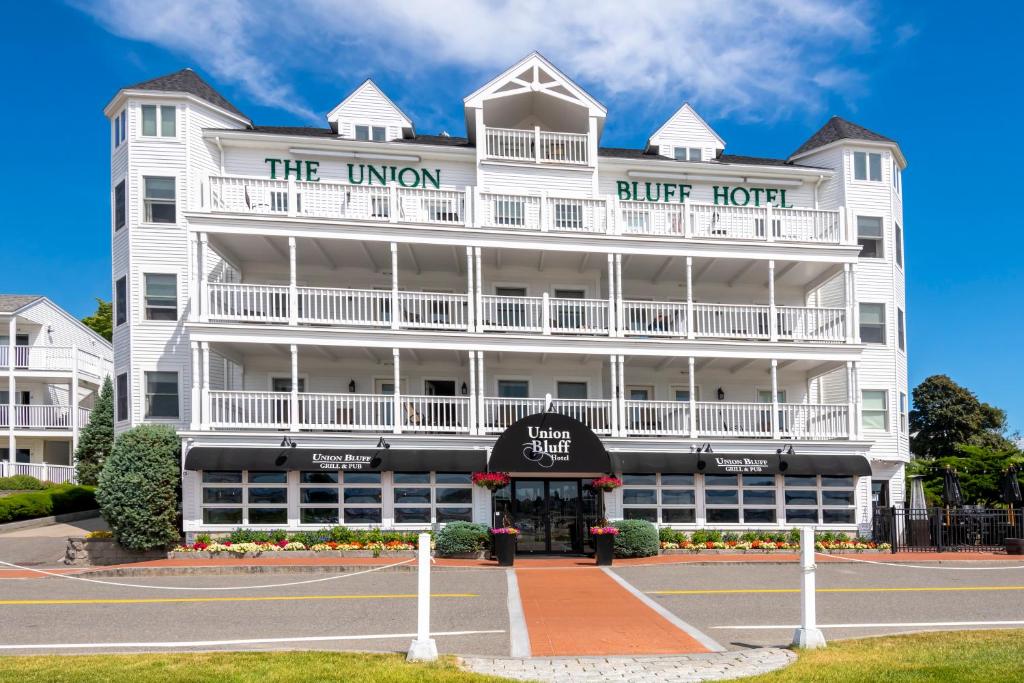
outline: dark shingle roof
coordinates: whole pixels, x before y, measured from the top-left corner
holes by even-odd
[[[834,115],[815,133],[796,150],[791,156],[792,157],[843,139],[896,143],[893,140]]]
[[[306,127],[294,126],[254,126],[249,132],[253,132],[284,135],[293,135],[315,137],[337,137],[337,133],[329,127],[325,128],[305,126]]]
[[[658,146],[650,146],[647,150],[641,149],[617,148],[602,147],[598,149],[598,157],[604,157],[641,159],[645,158],[658,156]]]
[[[190,68],[185,68],[177,72],[145,81],[131,86],[125,89],[132,90],[148,90],[170,92],[182,92],[194,95],[214,105],[246,118],[249,118],[232,104]]]
[[[393,141],[415,144],[419,144],[434,145],[452,147],[474,147],[467,138],[444,135],[417,135],[413,138],[407,138]]]
[[[37,295],[8,295],[0,294],[0,313],[12,313],[31,303],[32,303],[44,297]]]
[[[717,164],[736,164],[770,166],[781,166],[799,168],[813,168],[813,167],[792,163],[784,159],[758,157],[726,154],[721,154],[716,160],[698,163]],[[616,148],[599,148],[599,157],[607,157],[631,159],[646,160],[656,159],[666,161],[675,161],[671,158],[659,156],[658,146],[652,146],[646,150],[640,149]]]

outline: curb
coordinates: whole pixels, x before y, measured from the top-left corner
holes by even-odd
[[[62,514],[53,516],[43,517],[0,524],[0,534],[12,531],[26,529],[37,528],[98,517],[101,515],[98,509],[97,509]]]

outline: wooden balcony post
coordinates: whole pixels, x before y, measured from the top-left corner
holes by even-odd
[[[616,327],[618,331],[618,336],[622,336],[625,325],[622,283],[622,254],[615,254],[615,275],[614,279],[615,285],[615,305]]]
[[[624,426],[620,434],[618,420],[618,405],[621,398],[619,392],[617,370],[617,355],[613,354],[609,358],[610,381],[611,411],[610,421],[611,425],[611,436],[626,436],[626,430]]]
[[[539,164],[542,158],[541,149],[541,139],[540,126],[534,126],[534,151],[535,163]]]
[[[689,395],[689,424],[690,438],[698,438],[696,412],[697,405],[695,394],[696,387],[695,378],[695,357],[688,357],[688,373]]]
[[[859,421],[857,413],[857,408],[859,404],[856,395],[856,379],[853,361],[849,361],[846,363],[847,377],[848,419],[848,438],[853,439],[857,438]]]
[[[845,303],[845,315],[844,336],[846,343],[854,343],[854,338],[853,325],[854,315],[853,311],[854,305],[853,289],[851,264],[847,263],[844,266]]]
[[[468,351],[469,378],[469,435],[477,435],[479,432],[478,428],[481,421],[477,419],[478,398],[477,383],[477,351]]]
[[[695,339],[694,317],[693,292],[693,258],[690,256],[686,256],[686,333],[688,339]]]
[[[466,246],[466,252],[467,286],[467,332],[473,333],[476,328],[476,317],[477,299],[474,284],[475,280],[474,273],[473,247]]]
[[[393,425],[393,434],[402,434],[402,429],[403,417],[401,413],[400,359],[399,348],[393,348],[393,393],[392,397]]]
[[[200,401],[200,364],[199,343],[195,341],[191,341],[191,389],[190,412],[190,430],[194,431],[199,429],[201,408]]]
[[[391,271],[391,329],[396,330],[400,328],[400,322],[401,314],[399,302],[398,259],[398,246],[396,242],[390,242]]]
[[[538,210],[539,228],[541,232],[548,232],[553,221],[548,198],[548,194],[546,190],[542,190],[540,194]]]
[[[616,320],[616,305],[614,267],[614,254],[607,254],[608,278],[608,309],[607,313],[608,329],[608,335],[611,337],[619,336],[621,332]]]
[[[476,326],[477,333],[483,332],[483,323],[484,313],[482,303],[482,252],[480,247],[474,247],[475,275],[475,294],[477,311]]]
[[[772,396],[771,406],[772,414],[771,419],[772,439],[780,439],[780,429],[778,393],[778,375],[777,377],[778,361],[775,359],[771,359],[771,398]]]
[[[852,328],[851,333],[854,343],[861,343],[860,328],[859,324],[860,320],[859,308],[859,304],[856,293],[856,280],[857,268],[856,264],[850,264],[850,280],[852,317],[851,326]]]
[[[288,303],[288,321],[289,325],[294,326],[298,324],[298,292],[297,288],[296,245],[296,241],[294,237],[288,237],[289,257],[289,280]]]
[[[74,458],[78,447],[80,424],[79,425],[78,398],[79,370],[78,355],[78,346],[73,344],[71,348],[72,362],[72,375],[69,387],[69,402],[71,413],[72,445],[72,449],[70,462],[74,465]]]
[[[551,335],[550,298],[548,292],[542,292],[542,335]]]
[[[388,205],[389,209],[388,214],[388,219],[390,223],[397,223],[399,219],[399,206],[397,188],[395,185],[387,185]]]
[[[485,433],[487,416],[486,409],[486,385],[484,371],[484,351],[478,351],[477,356],[478,368],[477,372],[478,386],[478,395],[476,399],[478,402],[479,430],[481,434]]]
[[[211,419],[210,388],[209,390],[210,381],[209,342],[201,342],[202,372],[202,382],[201,395],[202,399],[201,414],[201,429],[206,430],[210,429]]]
[[[769,242],[775,242],[775,232],[773,226],[773,207],[770,202],[765,204],[765,230],[766,240]]]
[[[297,214],[297,194],[295,180],[294,178],[288,178],[287,183],[287,215],[294,218]]]
[[[619,423],[623,432],[626,430],[626,415],[624,399],[625,393],[624,367],[625,363],[625,355],[619,355],[617,364],[618,372],[618,378],[617,383],[620,393],[620,400],[618,401],[617,408],[619,412]]]
[[[778,340],[779,329],[777,308],[775,294],[775,260],[771,259],[768,263],[769,276],[768,280],[769,290],[769,314],[770,318],[769,323],[770,341],[774,342]]]
[[[209,296],[209,279],[206,264],[206,255],[208,248],[208,237],[207,233],[203,232],[199,234],[199,243],[198,241],[199,252],[198,256],[199,280],[200,321],[204,322],[209,322],[209,317],[210,301]]]
[[[4,408],[7,412],[8,440],[8,459],[11,463],[16,461],[16,442],[15,429],[16,417],[14,407],[16,403],[16,380],[15,376],[16,358],[16,326],[17,316],[12,314],[8,322],[8,402]]]
[[[473,206],[472,215],[472,223],[467,223],[467,225],[471,225],[475,227],[480,227],[484,226],[486,222],[484,219],[484,207],[480,187],[477,185],[472,188],[472,202]]]
[[[843,206],[839,206],[838,209],[839,233],[838,237],[841,244],[851,244],[854,242],[847,233],[847,225],[848,223],[846,213],[846,208]]]
[[[298,397],[299,382],[298,367],[298,356],[297,345],[291,344],[290,348],[291,372],[291,380],[289,404],[289,431],[298,433],[300,420],[299,416]]]

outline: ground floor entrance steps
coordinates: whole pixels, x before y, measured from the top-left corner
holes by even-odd
[[[641,594],[634,591],[614,574],[595,567],[557,569],[539,568],[534,569],[522,568],[515,570],[526,630],[528,634],[531,657],[676,654],[705,653],[721,648],[668,613],[660,611]]]

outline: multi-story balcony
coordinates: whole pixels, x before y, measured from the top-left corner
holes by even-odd
[[[62,373],[69,373],[73,371],[77,362],[78,372],[94,378],[102,378],[110,374],[110,364],[94,354],[77,348],[39,345],[22,345],[14,346],[13,357],[8,346],[0,344],[0,370],[11,368],[11,360],[13,360],[13,369],[43,373],[49,372]]]
[[[477,188],[449,190],[379,186],[212,175],[207,182],[208,192],[198,210],[218,213],[420,225],[439,225],[478,228],[490,230],[663,237],[679,239],[799,243],[829,245],[856,243],[846,229],[843,210],[716,205],[696,202],[674,203],[622,201],[612,195],[590,198],[484,192]]]
[[[65,405],[50,405],[46,404],[18,405],[0,404],[0,429],[8,429],[11,425],[12,414],[14,430],[38,431],[42,430],[63,431],[73,430],[72,413],[73,407]],[[78,425],[87,425],[91,416],[91,410],[86,408],[78,407]]]

